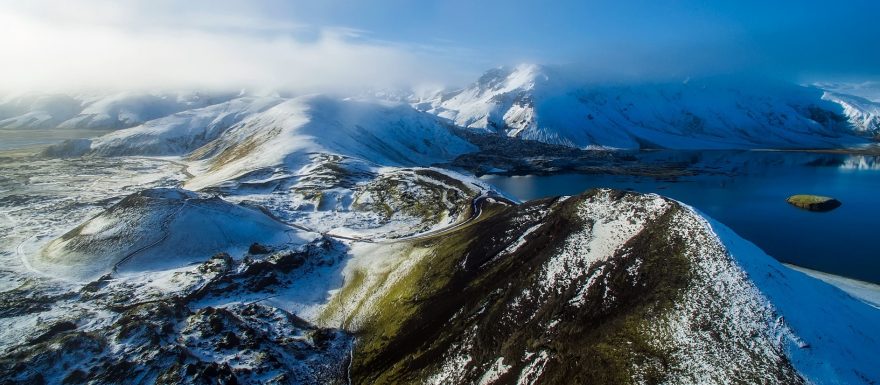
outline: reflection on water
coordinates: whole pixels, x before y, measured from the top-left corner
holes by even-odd
[[[871,157],[867,156],[851,156],[844,160],[840,167],[844,169],[865,170],[880,170],[880,157],[875,156]]]
[[[830,154],[756,151],[657,151],[637,154],[643,161],[674,161],[703,171],[697,176],[680,178],[674,181],[643,177],[567,174],[547,176],[483,176],[483,180],[522,200],[558,195],[572,195],[594,187],[607,187],[657,193],[685,202],[722,222],[779,260],[822,271],[880,283],[880,243],[877,239],[880,221],[880,157]],[[792,194],[815,194],[835,197],[844,204],[839,208],[827,213],[808,212],[789,205],[784,200]]]

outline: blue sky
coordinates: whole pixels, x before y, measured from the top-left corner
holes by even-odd
[[[880,75],[879,27],[880,1],[714,1],[422,1],[384,0],[372,1],[332,0],[315,1],[245,0],[185,1],[35,0],[27,2],[0,0],[0,43],[11,60],[0,61],[0,79],[4,84],[27,88],[92,85],[127,87],[155,85],[208,86],[238,85],[319,88],[336,84],[373,85],[413,82],[464,83],[491,66],[524,62],[571,65],[598,77],[624,75],[635,78],[658,76],[684,77],[718,73],[755,72],[796,80],[877,80]]]
[[[291,18],[321,25],[339,25],[369,31],[368,36],[378,39],[458,48],[468,61],[481,65],[522,60],[545,62],[605,61],[604,56],[613,59],[671,56],[669,66],[678,60],[684,67],[704,61],[717,61],[716,65],[777,72],[781,74],[828,75],[876,75],[880,68],[880,1],[694,1],[413,1],[391,0],[372,2],[330,0],[319,2],[300,2],[286,7]]]

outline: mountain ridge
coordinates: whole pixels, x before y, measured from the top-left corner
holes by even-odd
[[[869,129],[858,115],[859,107],[853,106],[844,112],[840,99],[824,98],[820,89],[762,80],[719,77],[679,82],[608,83],[582,81],[556,68],[536,65],[493,68],[465,89],[437,96],[431,103],[420,102],[417,107],[447,119],[462,127],[575,147],[648,148],[654,147],[688,149],[779,147],[836,147],[866,142],[856,134]]]

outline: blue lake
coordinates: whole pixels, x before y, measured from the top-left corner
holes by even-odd
[[[830,273],[880,283],[880,157],[792,152],[746,151],[656,151],[636,154],[645,162],[678,162],[704,171],[694,176],[678,177],[673,180],[648,177],[572,174],[541,176],[508,176],[488,175],[480,178],[521,201],[557,195],[574,195],[596,186],[656,193],[687,203],[723,223],[780,261]],[[841,207],[826,213],[810,212],[787,204],[785,199],[792,194],[815,194],[835,197],[843,203]]]
[[[23,149],[54,144],[69,139],[93,137],[99,136],[109,132],[105,130],[65,129],[32,129],[12,130],[0,129],[0,151],[5,150]]]

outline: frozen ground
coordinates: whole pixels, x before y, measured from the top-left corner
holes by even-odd
[[[0,282],[0,287],[7,289],[17,286],[24,278],[23,274],[32,273],[23,257],[34,252],[51,240],[84,222],[129,194],[151,187],[174,187],[179,185],[185,176],[180,165],[164,160],[143,158],[44,160],[6,158],[0,164],[0,269],[5,277]]]

